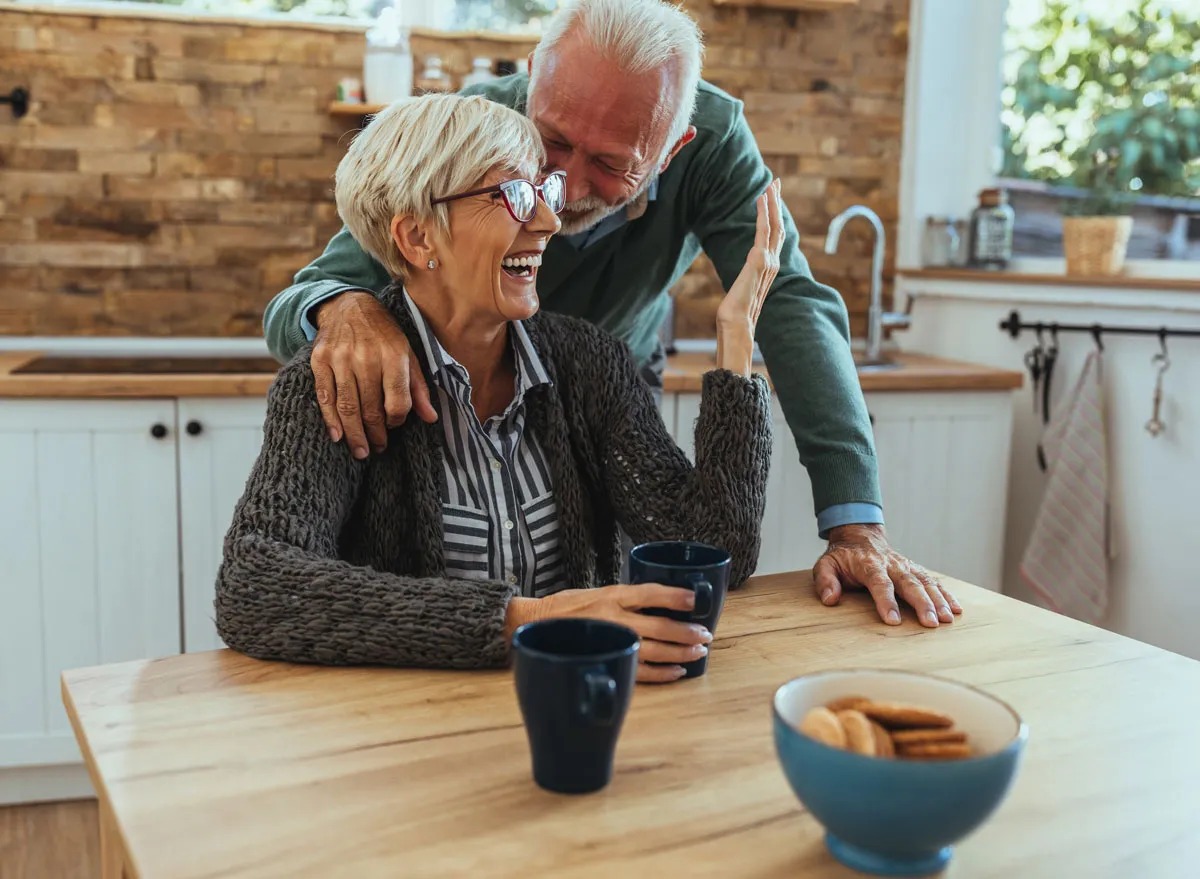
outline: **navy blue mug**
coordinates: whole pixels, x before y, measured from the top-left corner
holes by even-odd
[[[701,624],[715,635],[716,624],[721,614],[729,581],[731,558],[728,552],[716,547],[692,541],[663,541],[645,543],[635,547],[630,551],[629,574],[631,584],[654,583],[689,589],[695,593],[695,608],[690,612],[654,608],[642,610],[645,614],[669,617],[681,621]],[[684,664],[685,677],[697,677],[705,674],[708,656]]]
[[[635,684],[640,644],[638,635],[630,628],[606,621],[563,617],[535,622],[517,628],[512,640],[516,689],[530,746],[534,779],[542,788],[559,793],[588,793],[604,788],[611,779],[616,744]]]

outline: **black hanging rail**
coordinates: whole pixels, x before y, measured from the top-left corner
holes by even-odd
[[[1006,319],[1000,322],[999,327],[1015,339],[1024,331],[1034,331],[1040,334],[1049,334],[1080,332],[1091,334],[1098,344],[1103,335],[1131,335],[1154,336],[1164,341],[1168,337],[1183,337],[1200,338],[1200,328],[1144,327],[1115,326],[1096,323],[1090,324],[1078,324],[1040,321],[1030,322],[1021,320],[1020,312],[1013,310]]]

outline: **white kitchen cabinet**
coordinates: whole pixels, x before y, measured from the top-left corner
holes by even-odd
[[[224,542],[236,502],[242,497],[248,475],[260,451],[266,410],[266,399],[249,397],[245,398],[188,398],[178,400],[179,448],[179,516],[183,594],[183,647],[188,653],[224,647],[216,632],[213,604],[215,582]]]
[[[175,653],[180,649],[179,544],[176,511],[175,403],[171,400],[91,401],[0,400],[0,481],[4,503],[0,511],[0,555],[4,568],[0,591],[0,767],[54,766],[80,760],[60,698],[60,673],[66,669]]]
[[[893,547],[929,568],[994,590],[1000,587],[1012,420],[1011,393],[1007,391],[870,392],[865,399],[873,419],[887,529]],[[824,549],[824,542],[817,537],[810,482],[776,398],[772,401],[774,444],[758,573],[765,574],[810,568]],[[678,394],[676,438],[690,458],[694,449],[694,423],[699,414],[700,394]]]

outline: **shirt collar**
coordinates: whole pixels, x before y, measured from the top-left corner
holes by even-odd
[[[443,385],[446,380],[456,381],[470,386],[469,377],[465,369],[444,349],[426,318],[405,290],[403,294],[403,302],[413,320],[421,343],[422,353],[426,364],[435,381]],[[541,384],[552,384],[551,380],[526,330],[521,321],[510,321],[508,337],[513,350],[517,375],[515,403],[519,403],[527,390]]]

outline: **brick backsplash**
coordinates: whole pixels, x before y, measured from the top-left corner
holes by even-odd
[[[0,91],[26,85],[34,99],[28,116],[18,121],[0,107],[0,335],[258,335],[264,307],[340,226],[332,200],[332,175],[354,122],[327,113],[337,79],[361,74],[362,32],[354,30],[172,18],[47,12],[0,9]],[[707,38],[706,78],[739,97],[800,228],[803,247],[819,279],[840,289],[857,321],[864,314],[871,244],[862,229],[849,229],[836,259],[820,252],[829,217],[851,203],[866,203],[878,211],[895,239],[908,0],[862,0],[860,7],[829,14],[719,8],[701,0],[685,4],[700,20]],[[677,335],[707,335],[721,291],[712,268],[701,260],[677,286]],[[414,55],[440,54],[455,77],[465,74],[474,55],[509,58],[525,55],[530,45],[414,35]]]

